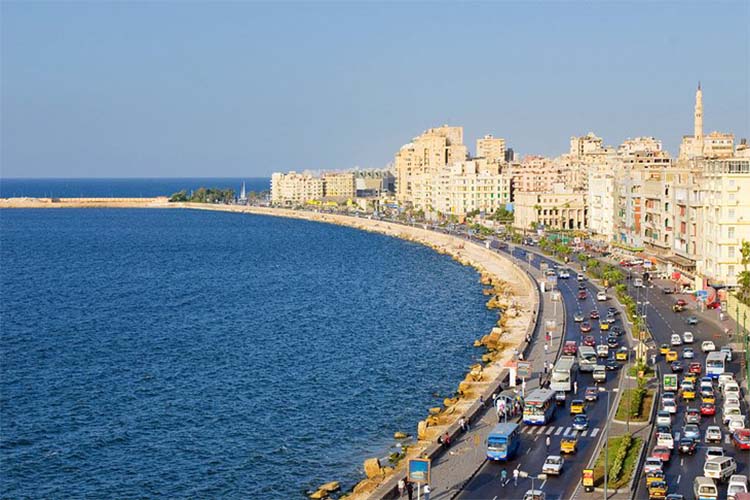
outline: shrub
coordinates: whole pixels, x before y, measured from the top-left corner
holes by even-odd
[[[632,441],[632,437],[626,434],[622,438],[620,445],[615,455],[609,471],[609,480],[614,482],[618,480],[622,472],[623,466]]]

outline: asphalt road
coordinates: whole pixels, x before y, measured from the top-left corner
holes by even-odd
[[[572,417],[569,413],[569,402],[573,399],[570,392],[565,406],[559,406],[550,423],[545,426],[529,426],[522,424],[521,443],[518,456],[508,462],[485,462],[480,470],[466,486],[459,497],[463,499],[488,499],[503,498],[520,499],[532,486],[530,478],[519,478],[517,486],[512,479],[512,470],[517,468],[532,475],[540,474],[543,462],[548,455],[559,455],[561,438],[567,434],[572,434]],[[565,456],[564,474],[558,477],[550,476],[543,482],[535,480],[534,488],[545,491],[547,500],[570,499],[580,480],[582,470],[588,464],[597,442],[602,436],[607,418],[606,403],[607,393],[600,393],[599,401],[587,404],[586,413],[589,418],[589,429],[579,436],[577,454]],[[566,307],[565,340],[581,341],[582,337],[578,323],[574,323],[573,316],[579,309],[587,315],[596,308],[602,317],[606,317],[606,310],[612,301],[599,302],[595,300],[597,290],[588,280],[584,281],[588,297],[582,301],[577,300],[578,286],[575,273],[571,271],[571,278],[558,280],[558,286]],[[587,386],[596,386],[590,373],[575,373],[578,384],[578,399],[582,399]],[[617,387],[621,370],[607,372],[606,384],[601,384],[609,391]],[[598,321],[591,320],[594,335],[599,343],[606,341],[606,335],[599,331]],[[514,256],[525,260],[525,252],[514,245]],[[533,265],[538,268],[541,262],[553,263],[549,259],[534,257]],[[508,480],[505,485],[501,484],[501,470],[506,468]],[[551,445],[548,452],[545,443],[547,434],[551,439]],[[616,392],[610,392],[611,404],[615,401]],[[621,344],[627,340],[624,334],[620,339]],[[619,314],[616,326],[622,326]],[[614,358],[614,348],[610,353],[610,358]]]
[[[642,303],[647,302],[645,312],[648,325],[655,338],[657,347],[663,343],[669,343],[671,335],[676,333],[681,336],[687,331],[694,333],[695,341],[691,346],[695,352],[695,360],[686,360],[686,364],[693,361],[700,362],[705,370],[705,357],[700,347],[703,340],[712,340],[718,349],[729,342],[723,331],[714,324],[706,321],[699,321],[697,325],[688,326],[685,319],[692,314],[695,304],[689,297],[681,295],[663,294],[660,286],[636,289],[630,286],[630,294]],[[706,446],[718,446],[718,444],[707,445],[703,440],[706,428],[710,425],[720,425],[724,434],[722,445],[726,454],[735,458],[738,465],[737,474],[750,475],[750,453],[735,448],[729,441],[729,434],[727,428],[721,424],[721,408],[723,401],[715,383],[717,413],[716,417],[702,417],[700,422],[701,442],[694,456],[680,455],[675,448],[670,460],[664,469],[670,493],[679,493],[688,498],[693,498],[693,479],[698,476],[702,476]],[[700,408],[700,397],[689,403],[683,402],[678,396],[678,412],[673,417],[672,429],[675,442],[682,436],[686,407]],[[687,300],[691,308],[680,313],[676,313],[670,310],[679,297]],[[727,369],[738,375],[740,370],[739,361],[740,357],[736,352]],[[657,355],[657,361],[663,374],[672,372],[664,356]],[[639,482],[636,499],[648,498],[643,476]],[[726,484],[720,487],[719,498],[726,498]],[[747,416],[747,407],[742,399],[743,413]],[[675,347],[681,357],[683,346]],[[731,328],[731,324],[727,320],[727,326]],[[656,282],[666,284],[665,280]]]

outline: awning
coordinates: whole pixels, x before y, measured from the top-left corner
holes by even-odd
[[[665,260],[669,261],[681,267],[691,269],[696,265],[694,261],[684,257],[677,255],[671,255],[665,258]]]

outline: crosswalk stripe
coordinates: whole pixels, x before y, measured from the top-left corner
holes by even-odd
[[[550,426],[546,431],[547,436],[548,435],[552,434],[552,433],[555,429],[555,427],[554,426]]]
[[[564,429],[563,427],[559,427],[555,433],[556,436],[561,434],[561,433]]]
[[[540,426],[535,429],[534,428],[533,434],[539,434],[543,431],[544,427],[542,426]]]
[[[581,434],[581,437],[586,437],[588,432],[589,432],[588,430],[584,430]]]
[[[568,436],[571,430],[571,427],[568,427],[565,429],[564,436]]]
[[[596,437],[600,430],[599,428],[594,428],[592,431],[590,438],[591,437]]]

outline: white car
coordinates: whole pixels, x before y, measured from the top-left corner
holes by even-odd
[[[583,274],[578,274],[577,277],[577,281],[581,282],[584,281],[585,278]]]
[[[742,417],[741,407],[737,406],[727,406],[725,405],[723,409],[722,416],[722,422],[726,424],[730,417],[735,417],[733,416]]]
[[[603,358],[608,358],[609,356],[609,349],[608,345],[604,344],[600,344],[596,346],[596,352],[598,357]]]
[[[677,410],[677,406],[675,401],[673,400],[664,400],[662,404],[662,409],[670,413],[671,414],[676,414]]]
[[[560,270],[559,277],[561,279],[567,279],[570,277],[570,273],[566,270],[562,270],[561,272]]]
[[[709,340],[710,341],[703,341],[701,345],[701,349],[704,353],[711,352],[715,351],[716,349],[714,342]]]
[[[673,334],[671,337],[671,338],[670,342],[672,346],[678,346],[682,344],[682,340],[679,334]]]
[[[721,457],[725,456],[725,453],[723,447],[717,446],[710,446],[706,448],[705,459],[706,460],[707,460],[713,457]]]
[[[672,414],[667,411],[662,410],[657,412],[656,425],[666,425],[671,427],[672,421]]]
[[[661,447],[665,447],[671,450],[675,449],[674,448],[674,439],[671,433],[657,433],[657,439],[656,446]]]
[[[596,296],[598,302],[599,301],[605,301],[607,300],[607,296],[605,292],[603,291],[599,291]]]
[[[727,500],[735,500],[738,493],[748,493],[748,483],[747,476],[735,474],[729,478],[727,493]]]
[[[733,433],[738,430],[745,428],[745,417],[743,416],[740,417],[734,416],[729,419],[726,425],[730,433]]]
[[[690,343],[691,345],[694,341],[694,336],[692,332],[687,331],[683,333],[683,342],[687,344]]]
[[[726,372],[721,374],[720,374],[718,378],[718,383],[720,390],[724,385],[729,382],[735,382],[734,374],[730,372]]]
[[[706,430],[704,439],[706,443],[715,442],[721,442],[723,438],[722,432],[719,426],[708,426]]]
[[[545,461],[542,468],[542,472],[548,474],[556,475],[560,475],[564,464],[564,459],[560,456],[548,456]]]
[[[729,396],[736,397],[738,400],[740,397],[740,390],[739,385],[735,382],[728,382],[723,385],[722,389],[722,393],[724,397],[731,397]]]
[[[661,458],[655,457],[648,457],[644,464],[644,472],[646,473],[658,471],[663,471],[663,463]]]
[[[731,346],[727,345],[726,346],[722,346],[719,351],[725,353],[726,357],[725,356],[726,361],[731,362],[732,362],[733,358],[733,352]]]
[[[725,397],[723,406],[723,410],[726,410],[728,408],[735,407],[739,408],[740,406],[739,398],[733,395]]]

